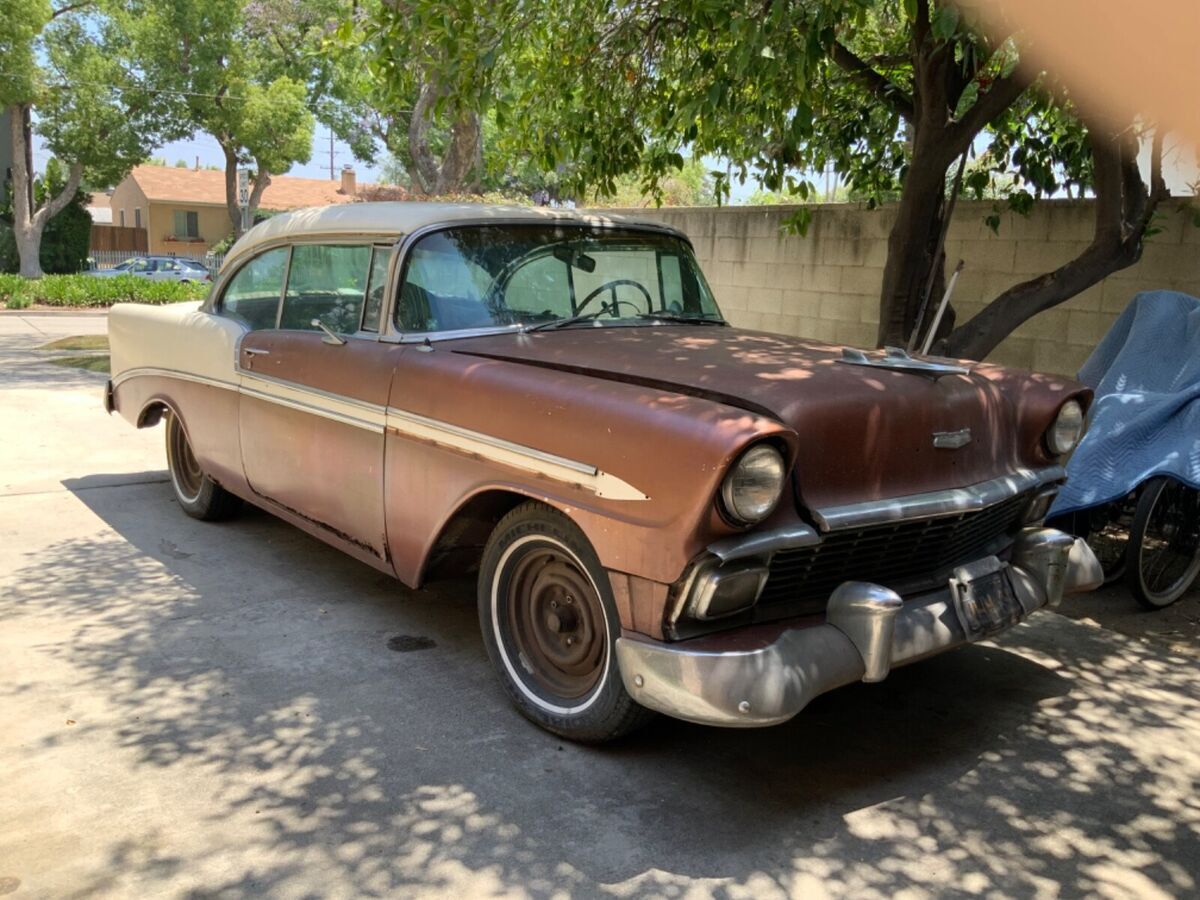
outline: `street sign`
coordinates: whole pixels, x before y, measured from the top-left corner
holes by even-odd
[[[241,211],[241,229],[243,232],[249,228],[249,212],[248,207],[250,194],[249,183],[249,170],[245,169],[238,169],[238,201]]]

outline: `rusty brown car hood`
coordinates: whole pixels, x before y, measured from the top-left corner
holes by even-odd
[[[934,379],[913,373],[848,365],[839,361],[842,348],[790,337],[715,326],[609,327],[475,337],[452,342],[448,348],[461,354],[562,371],[697,396],[774,417],[798,433],[797,484],[804,504],[819,507],[975,484],[1020,468],[1050,465],[1040,446],[1040,437],[1068,396],[1086,397],[1086,390],[1074,382],[972,363],[970,373]],[[934,434],[971,429],[971,442],[958,449],[935,448]]]

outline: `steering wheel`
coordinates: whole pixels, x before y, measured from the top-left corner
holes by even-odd
[[[612,308],[615,313],[619,303],[624,302],[632,305],[632,301],[619,301],[616,296],[616,288],[627,285],[636,288],[643,296],[646,302],[646,311],[649,315],[651,311],[653,300],[647,289],[640,283],[634,280],[622,278],[608,281],[591,291],[577,306],[574,314],[579,315],[584,308],[599,295],[607,290],[612,292],[613,303]]]

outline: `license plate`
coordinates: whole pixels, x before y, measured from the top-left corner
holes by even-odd
[[[959,571],[951,581],[957,615],[969,639],[974,640],[999,632],[1019,622],[1025,612],[1015,593],[1007,565],[993,571],[968,578],[961,577],[966,572]]]

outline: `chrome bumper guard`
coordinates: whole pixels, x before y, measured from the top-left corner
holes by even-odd
[[[786,629],[769,641],[739,640],[732,634],[672,644],[625,636],[616,641],[617,660],[626,689],[643,706],[692,722],[737,727],[766,726],[791,719],[819,694],[858,681],[880,681],[894,668],[970,642],[956,614],[950,587],[905,601],[887,587],[861,582],[845,582],[832,593],[823,624]],[[1098,562],[1086,544],[1052,528],[1031,528],[1021,532],[1007,566],[1024,617],[1042,607],[1057,605],[1063,595],[1095,589],[1104,579]]]

